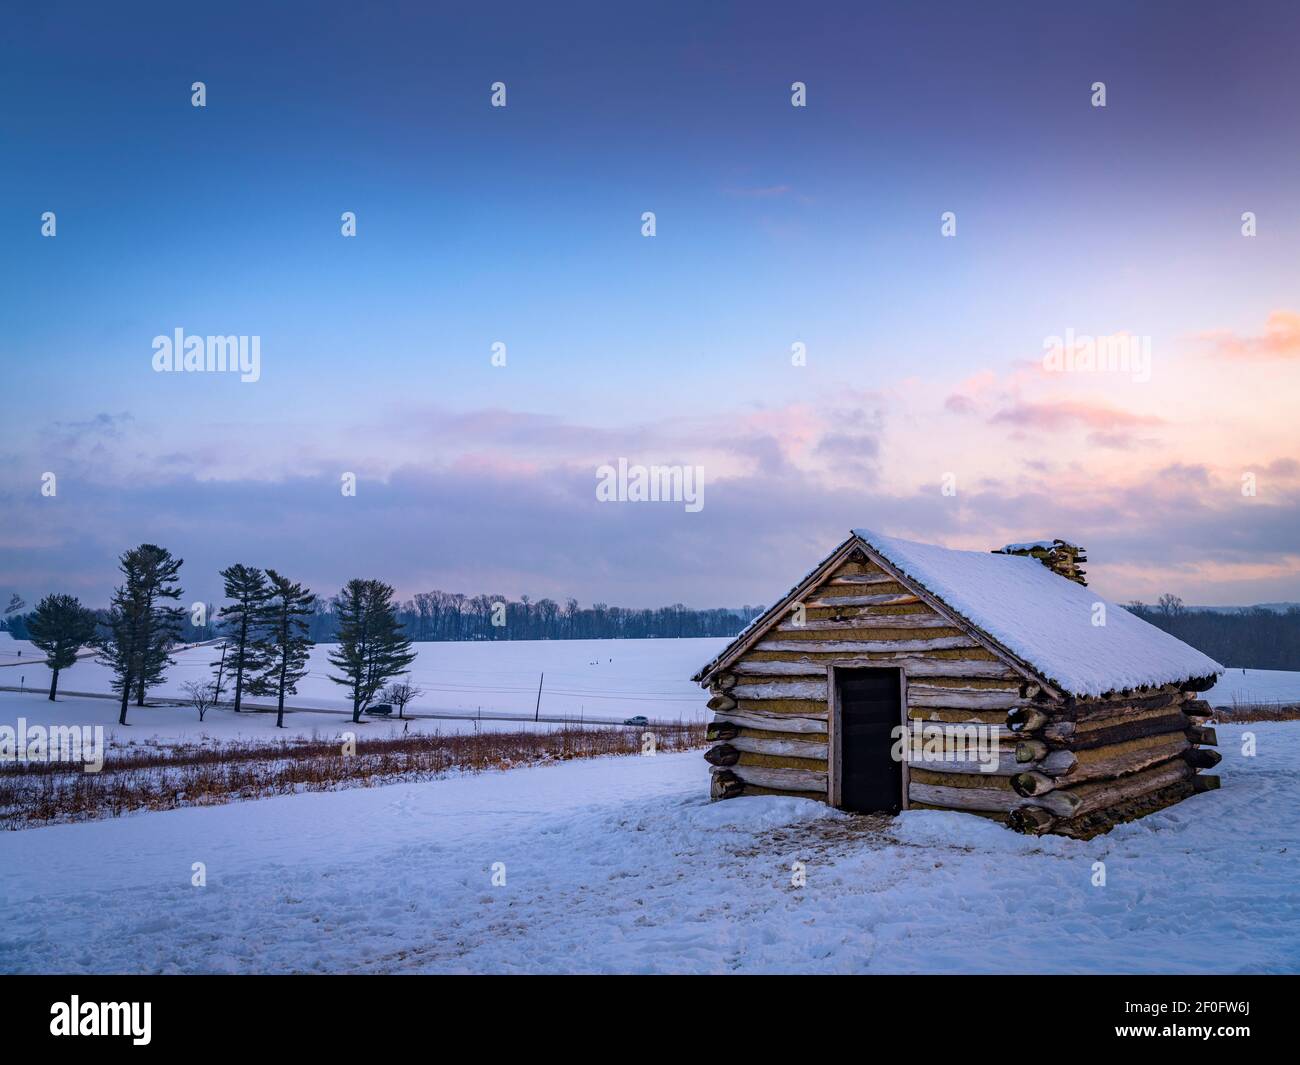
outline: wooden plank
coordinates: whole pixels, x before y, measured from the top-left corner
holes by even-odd
[[[863,659],[860,664],[865,667],[877,666],[902,668],[910,677],[944,677],[959,680],[967,678],[1004,680],[1018,684],[1020,677],[1002,663],[984,660],[901,658],[878,660]],[[805,659],[798,661],[757,661],[743,660],[734,667],[737,673],[747,676],[773,676],[808,677],[824,675],[827,662]],[[853,663],[837,662],[846,666]]]
[[[728,740],[729,745],[739,751],[767,755],[826,760],[829,748],[826,741],[787,739],[764,739],[741,735]]]
[[[729,722],[738,726],[776,732],[805,734],[812,733],[826,734],[827,730],[826,714],[821,715],[820,719],[809,715],[790,715],[728,712],[715,714],[715,721]]]
[[[807,600],[804,604],[807,609],[837,609],[843,607],[902,606],[918,605],[920,601],[916,596],[906,593],[899,594],[891,593],[881,593],[864,595],[857,594],[831,595],[824,598]],[[824,589],[821,594],[826,594]]]
[[[908,696],[909,706],[916,708],[941,708],[968,709],[988,711],[1007,710],[1029,704],[1029,700],[1023,699],[1018,692],[1009,692],[992,689],[968,689],[964,691],[929,688],[920,693],[915,686],[910,688]]]
[[[909,795],[912,800],[942,808],[975,812],[979,811],[1007,813],[1028,801],[1009,789],[962,788],[919,783],[914,781],[910,784]]]
[[[955,633],[960,631],[947,620],[934,614],[911,614],[853,614],[844,620],[822,619],[805,619],[802,625],[792,620],[775,626],[775,631],[782,632],[800,631],[817,632],[838,632],[879,629],[883,630],[952,629]]]
[[[1007,777],[1033,769],[1033,765],[1017,762],[1014,747],[999,744],[995,759],[990,759],[997,767],[987,773],[981,768],[982,764],[974,752],[968,752],[968,757],[959,760],[939,761],[924,755],[923,749],[914,744],[909,752],[908,765],[914,769],[937,773],[968,774],[991,777]]]
[[[748,784],[784,791],[810,791],[824,793],[827,785],[827,773],[803,769],[784,769],[737,765],[729,770]]]
[[[967,636],[956,636],[925,640],[921,639],[892,641],[838,641],[828,640],[822,642],[774,639],[762,641],[756,645],[757,649],[768,651],[796,651],[830,654],[852,654],[874,652],[923,652],[929,650],[972,648],[979,645]]]
[[[776,699],[787,698],[813,700],[825,700],[827,696],[827,682],[824,678],[817,680],[783,681],[762,683],[739,684],[729,693],[739,699]]]
[[[851,585],[864,586],[888,584],[900,584],[895,577],[883,572],[874,571],[869,573],[857,574],[843,574],[832,577],[824,583],[830,586],[840,586]]]

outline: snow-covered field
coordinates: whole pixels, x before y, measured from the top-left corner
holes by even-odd
[[[365,718],[367,735],[437,729],[445,734],[475,728],[519,728],[523,719],[532,722],[543,672],[539,728],[554,728],[558,722],[618,722],[638,714],[653,721],[704,720],[706,695],[688,678],[728,642],[723,639],[653,640],[628,640],[419,643],[410,681],[426,691],[406,711],[417,720],[408,725]],[[28,688],[26,693],[0,691],[0,724],[12,724],[22,715],[32,724],[57,722],[105,725],[109,743],[180,739],[330,736],[352,726],[344,689],[328,679],[330,644],[313,648],[309,674],[286,704],[337,711],[331,714],[309,709],[286,715],[287,730],[276,730],[273,714],[235,714],[229,709],[210,712],[201,727],[193,708],[169,706],[130,708],[126,730],[117,728],[117,706],[112,700],[81,697],[73,693],[110,691],[110,671],[90,657],[60,674],[61,699],[57,706],[39,696],[49,688],[49,674],[35,648],[0,632],[0,686]],[[183,682],[210,678],[217,651],[208,645],[177,651],[165,684],[150,690],[150,698],[183,698]],[[252,699],[252,705],[267,706],[266,699]]]
[[[628,640],[420,643],[410,679],[426,693],[407,710],[416,719],[409,725],[366,719],[367,734],[436,729],[445,733],[480,728],[518,728],[533,717],[543,673],[539,728],[552,728],[559,722],[617,722],[638,714],[655,721],[706,720],[705,694],[688,678],[730,642],[725,639],[646,640]],[[211,712],[201,727],[191,707],[160,706],[130,709],[127,729],[118,729],[113,701],[80,697],[73,692],[109,692],[109,671],[90,657],[60,675],[60,688],[68,694],[56,708],[37,694],[48,689],[49,676],[35,648],[0,632],[0,687],[26,687],[27,694],[0,691],[0,724],[12,724],[22,715],[31,723],[104,724],[110,744],[181,739],[333,736],[351,726],[343,689],[329,680],[328,644],[313,649],[309,673],[288,705],[336,711],[301,710],[287,715],[285,731],[275,729],[273,714],[236,715],[228,709]],[[1214,705],[1300,703],[1300,672],[1233,669],[1205,697]],[[214,648],[203,646],[177,651],[165,684],[150,691],[151,698],[182,698],[182,682],[210,677]]]
[[[1231,708],[1236,705],[1300,705],[1300,671],[1228,669],[1215,686],[1202,697],[1215,707],[1224,706]]]
[[[974,816],[915,810],[880,828],[803,799],[754,797],[710,805],[705,799],[706,766],[699,754],[616,758],[370,789],[315,793],[0,834],[0,971],[225,972],[296,971],[571,972],[1300,972],[1300,725],[1286,722],[1219,727],[1224,786],[1089,842],[1023,837]],[[1258,736],[1258,756],[1240,754],[1245,730]],[[806,866],[806,887],[791,886],[792,862]],[[206,887],[191,886],[196,861],[206,865]],[[1106,886],[1093,886],[1097,861],[1105,862]],[[505,884],[493,886],[493,864],[503,863]]]

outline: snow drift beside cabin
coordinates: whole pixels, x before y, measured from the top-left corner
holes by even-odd
[[[1208,656],[1074,582],[1055,574],[1031,557],[952,549],[884,536],[862,528],[853,533],[900,570],[1069,695],[1094,697],[1112,691],[1174,683],[1221,674],[1225,668]],[[1093,625],[1093,610],[1096,603],[1105,604],[1105,625]]]

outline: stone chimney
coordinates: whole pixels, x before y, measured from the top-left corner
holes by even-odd
[[[1037,559],[1055,573],[1086,587],[1085,571],[1079,565],[1087,561],[1084,548],[1058,538],[1059,539],[1010,544],[991,552],[1032,557]]]

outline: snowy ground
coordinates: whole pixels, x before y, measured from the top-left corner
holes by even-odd
[[[608,972],[1300,972],[1300,826],[1300,725],[1288,722],[1219,727],[1224,787],[1089,842],[1023,837],[971,815],[916,811],[887,823],[851,818],[806,800],[755,797],[711,805],[704,799],[706,768],[699,754],[617,758],[371,789],[317,793],[0,834],[0,971],[253,972],[267,971]],[[1245,730],[1259,738],[1256,758],[1240,754]],[[190,886],[194,862],[206,863],[207,887]],[[807,887],[790,884],[794,861],[806,863]],[[1096,861],[1105,862],[1106,887],[1092,886]],[[506,884],[492,886],[492,866],[504,862]]]
[[[1300,705],[1300,671],[1228,669],[1215,686],[1202,697],[1214,707],[1244,705]]]

